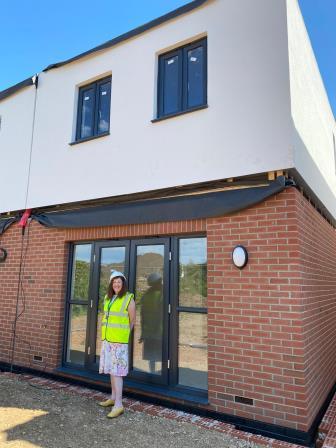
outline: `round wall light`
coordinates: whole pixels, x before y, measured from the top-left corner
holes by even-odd
[[[233,249],[232,254],[232,259],[233,263],[237,268],[242,269],[245,267],[248,261],[248,253],[245,247],[243,246],[238,245]]]
[[[7,257],[7,252],[4,248],[0,248],[0,263],[5,261]]]

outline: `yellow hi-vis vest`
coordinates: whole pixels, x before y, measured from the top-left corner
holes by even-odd
[[[128,306],[134,295],[128,292],[124,296],[118,297],[112,302],[106,295],[104,301],[104,315],[102,319],[102,340],[105,340],[109,342],[124,343],[128,344],[130,332],[130,327],[128,311]]]

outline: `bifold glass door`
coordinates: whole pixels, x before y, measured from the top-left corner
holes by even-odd
[[[66,333],[64,359],[65,363],[96,372],[98,370],[101,345],[100,329],[104,298],[107,292],[111,270],[123,271],[128,279],[128,290],[134,293],[136,305],[136,322],[130,345],[130,370],[129,377],[136,381],[184,388],[207,389],[207,253],[205,237],[171,237],[136,240],[109,241],[78,244],[73,245],[70,265],[66,320]]]
[[[129,268],[129,242],[124,241],[120,242],[96,243],[94,249],[94,261],[92,281],[90,320],[89,325],[90,329],[88,337],[88,367],[93,370],[98,370],[99,366],[100,353],[102,344],[101,337],[101,322],[103,314],[104,304],[104,299],[107,293],[111,271],[116,270],[124,273],[127,279]]]
[[[167,344],[168,332],[168,310],[169,290],[168,286],[169,276],[169,239],[131,241],[131,258],[132,266],[130,280],[130,284],[135,295],[136,309],[136,322],[133,335],[131,371],[130,376],[134,378],[143,379],[148,378],[154,383],[167,383],[168,348]]]

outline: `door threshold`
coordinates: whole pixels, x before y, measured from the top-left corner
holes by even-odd
[[[191,407],[196,406],[208,406],[208,396],[207,392],[190,389],[173,388],[168,386],[148,384],[143,383],[127,378],[124,381],[124,389],[125,395],[140,400],[153,402],[164,405],[168,402],[180,402],[186,405],[190,404]],[[110,391],[110,380],[108,375],[102,375],[97,372],[92,372],[65,366],[54,369],[54,373],[67,378],[76,379],[83,383],[91,385],[105,391]]]

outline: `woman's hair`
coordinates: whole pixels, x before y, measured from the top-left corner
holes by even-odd
[[[113,281],[118,278],[122,280],[122,286],[121,290],[118,295],[118,297],[122,297],[127,291],[127,289],[126,280],[122,277],[114,277],[110,282],[108,288],[107,296],[111,299],[115,293],[113,289]]]

